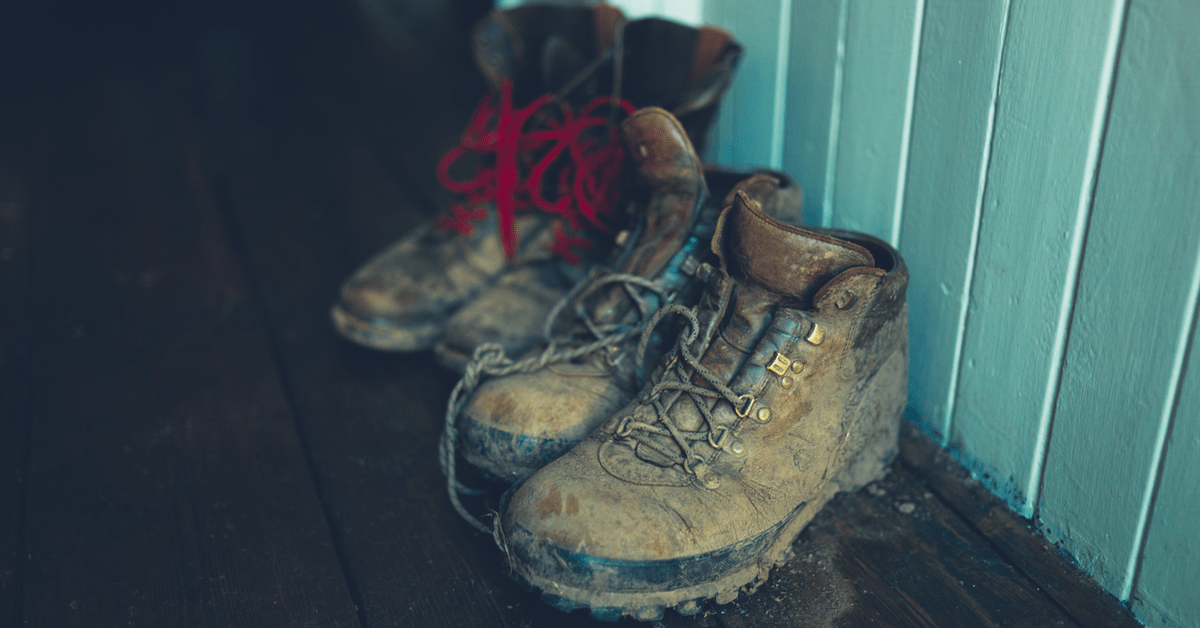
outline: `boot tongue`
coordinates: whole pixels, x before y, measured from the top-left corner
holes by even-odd
[[[732,276],[748,279],[772,292],[800,299],[802,307],[810,307],[813,297],[823,285],[847,269],[862,266],[873,267],[875,263],[870,253],[862,247],[852,243],[783,223],[765,214],[760,202],[740,190],[720,222],[713,247]]]
[[[659,108],[645,108],[636,112],[621,124],[621,133],[627,152],[625,157],[634,175],[636,208],[643,213],[636,241],[631,242],[618,271],[652,280],[661,273],[675,254],[690,236],[707,193],[701,162],[682,127],[671,114]],[[598,320],[607,322],[623,316],[630,306],[624,289],[615,287],[598,296],[593,310],[602,313]]]
[[[638,195],[645,199],[643,226],[638,239],[621,267],[620,271],[649,278],[658,274],[689,236],[700,206],[707,194],[701,162],[683,128],[672,115],[661,109],[651,107],[637,111],[621,125],[621,132],[638,186],[643,192]]]

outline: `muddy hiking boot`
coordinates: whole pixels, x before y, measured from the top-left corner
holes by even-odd
[[[672,160],[647,161],[641,170],[647,204],[643,221],[612,271],[596,272],[556,308],[546,325],[553,327],[561,320],[575,321],[549,343],[523,356],[521,369],[505,365],[506,375],[485,380],[463,403],[454,423],[458,431],[458,452],[477,472],[506,486],[524,479],[573,447],[595,428],[633,399],[648,374],[637,370],[639,350],[644,356],[641,361],[655,363],[676,335],[661,327],[640,346],[643,328],[656,311],[668,303],[695,305],[703,284],[695,272],[707,258],[717,216],[739,190],[762,199],[766,212],[794,224],[802,221],[802,190],[784,174],[765,170],[754,174],[707,167],[701,180],[698,165],[681,139],[673,146],[659,141],[660,152],[679,154]],[[654,128],[640,120],[629,119],[625,127],[642,135]],[[707,199],[695,192],[708,189]],[[488,368],[475,363],[476,371]]]
[[[475,345],[486,340],[497,341],[511,353],[524,351],[542,339],[541,321],[556,302],[612,249],[615,234],[633,218],[618,210],[623,152],[617,133],[619,122],[638,107],[657,105],[676,113],[693,138],[704,138],[719,99],[729,84],[742,48],[723,30],[712,27],[697,29],[655,18],[626,21],[618,9],[602,4],[596,7],[529,6],[494,12],[477,25],[472,43],[478,66],[494,90],[481,101],[458,146],[437,164],[441,184],[464,199],[369,260],[344,283],[331,312],[335,328],[349,340],[381,350],[416,351],[437,345],[438,362],[461,370]]]
[[[801,190],[783,174],[766,172],[748,177],[745,172],[703,167],[679,123],[663,109],[641,109],[622,124],[622,136],[631,156],[631,191],[627,200],[641,220],[617,238],[624,244],[606,267],[598,267],[554,308],[544,324],[550,340],[512,362],[498,344],[481,345],[449,402],[442,458],[454,504],[468,521],[483,526],[460,505],[456,450],[475,472],[506,487],[528,476],[570,448],[632,398],[645,378],[635,369],[637,351],[659,356],[666,345],[661,334],[639,347],[642,331],[653,313],[669,302],[695,303],[702,284],[694,275],[707,253],[723,198],[735,187],[771,187],[776,205],[798,219],[802,202]]]
[[[543,591],[543,600],[565,611],[586,607],[595,618],[613,620],[625,614],[645,621],[659,618],[667,607],[688,615],[699,611],[706,599],[726,603],[764,583],[771,567],[788,560],[795,537],[831,497],[881,477],[895,452],[899,418],[905,404],[907,371],[907,271],[898,253],[886,243],[860,233],[798,229],[767,216],[750,194],[740,190],[720,219],[712,246],[720,261],[699,271],[707,275],[704,293],[695,309],[671,303],[657,312],[644,333],[650,336],[659,323],[682,318],[684,328],[636,398],[569,451],[505,495],[493,533],[516,578]]]

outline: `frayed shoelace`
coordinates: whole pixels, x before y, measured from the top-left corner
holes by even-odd
[[[697,309],[676,305],[670,305],[655,313],[644,330],[638,353],[639,372],[644,366],[645,350],[654,329],[664,318],[673,314],[686,317],[688,328],[682,330],[673,348],[664,358],[667,366],[661,379],[639,400],[642,405],[651,405],[655,411],[656,424],[637,421],[631,416],[627,416],[618,424],[615,434],[618,438],[628,438],[639,442],[672,460],[690,474],[698,475],[695,463],[704,461],[694,448],[694,444],[706,442],[720,449],[711,435],[718,432],[728,432],[729,428],[718,424],[704,399],[723,398],[732,406],[739,417],[744,417],[755,400],[752,396],[735,392],[725,384],[688,349],[698,336],[700,329]],[[660,399],[663,392],[677,390],[689,395],[703,417],[706,429],[685,433],[677,427]],[[673,452],[645,434],[669,437],[680,450]],[[713,387],[709,388],[690,383],[694,375],[699,375]]]
[[[565,100],[550,94],[544,95],[522,108],[513,108],[511,81],[505,79],[500,85],[498,104],[493,93],[482,98],[458,145],[446,153],[438,163],[437,173],[440,184],[449,191],[466,195],[465,203],[451,204],[451,216],[438,218],[437,226],[466,234],[473,233],[473,223],[487,217],[486,203],[494,203],[502,246],[508,259],[515,257],[517,244],[516,213],[533,208],[564,218],[571,234],[558,225],[551,250],[572,265],[581,262],[577,251],[589,249],[590,242],[579,234],[587,227],[611,233],[608,222],[619,203],[618,183],[625,153],[613,118],[621,112],[632,114],[636,109],[627,100],[605,96],[596,97],[576,114]],[[469,152],[494,155],[494,166],[479,168],[475,176],[467,181],[454,180],[448,172],[454,163]],[[597,115],[607,106],[617,108],[606,115]],[[551,187],[544,181],[548,175],[556,179]],[[556,192],[547,199],[547,186]]]

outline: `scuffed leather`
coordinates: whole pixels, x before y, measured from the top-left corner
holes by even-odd
[[[648,391],[666,372],[661,366],[637,398],[590,434],[583,442],[512,491],[499,521],[514,570],[531,581],[556,582],[575,591],[640,591],[648,596],[695,583],[692,576],[652,583],[629,580],[646,571],[634,567],[660,561],[710,570],[713,581],[745,565],[723,558],[712,564],[692,563],[690,557],[724,556],[779,531],[812,501],[817,509],[838,488],[854,488],[861,479],[847,472],[860,453],[877,469],[886,459],[906,397],[907,347],[906,269],[895,250],[871,236],[839,232],[838,237],[768,221],[757,203],[744,192],[726,212],[713,246],[724,254],[722,267],[714,270],[700,305],[700,335],[692,345],[704,365],[736,393],[754,396],[756,408],[743,418],[722,398],[711,402],[715,421],[739,441],[740,453],[703,444],[700,463],[712,486],[661,455],[641,451],[642,443],[619,436],[618,429],[629,415],[650,424],[655,415]],[[656,399],[680,430],[700,430],[700,414],[686,394],[672,392]],[[785,370],[788,381],[766,368],[778,353],[804,366],[799,371]],[[820,345],[805,340],[818,325],[826,332]],[[655,435],[652,440],[665,447],[674,444],[672,438]],[[770,409],[769,421],[755,420],[755,410]],[[586,557],[566,563],[552,557],[566,555]],[[768,262],[759,257],[769,252],[778,257]]]

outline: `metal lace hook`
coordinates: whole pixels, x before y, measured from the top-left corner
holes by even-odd
[[[755,406],[756,400],[754,396],[748,393],[738,396],[738,400],[745,402],[742,408],[735,407],[735,412],[740,418],[744,418],[748,416]]]

